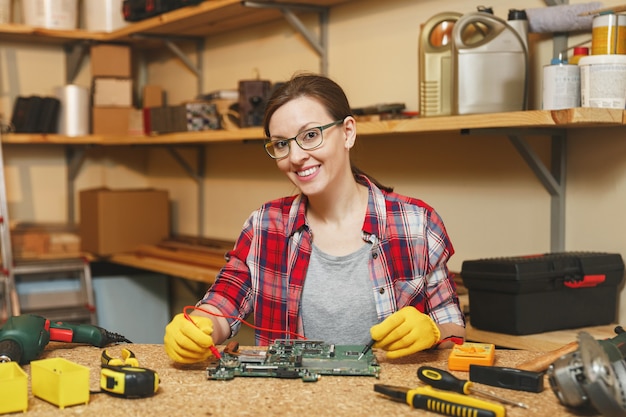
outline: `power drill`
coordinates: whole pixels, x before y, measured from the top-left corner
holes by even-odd
[[[20,364],[26,364],[35,359],[41,354],[50,341],[90,344],[101,348],[113,343],[133,343],[123,336],[108,331],[100,327],[87,324],[71,324],[63,322],[53,322],[41,316],[32,314],[23,315],[10,317],[0,330],[0,362],[14,361]]]

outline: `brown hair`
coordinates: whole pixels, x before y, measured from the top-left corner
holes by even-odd
[[[327,77],[314,74],[297,74],[287,82],[277,86],[267,103],[263,122],[264,132],[267,137],[270,137],[269,126],[269,121],[276,110],[291,100],[304,96],[315,99],[323,105],[333,120],[340,120],[352,115],[352,111],[344,91],[337,83]],[[391,192],[393,188],[381,184],[377,180],[360,170],[355,165],[351,164],[351,170],[357,182],[362,182],[359,176],[364,175],[378,187],[386,191]]]

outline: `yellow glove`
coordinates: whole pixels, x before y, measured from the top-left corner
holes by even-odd
[[[202,361],[208,359],[212,354],[210,347],[215,345],[211,336],[213,332],[213,324],[211,319],[207,317],[195,316],[189,316],[193,321],[188,320],[182,312],[175,316],[165,329],[164,342],[166,352],[171,359],[180,363],[193,363]]]
[[[407,306],[394,313],[382,322],[371,327],[370,332],[373,339],[376,340],[374,347],[383,349],[387,351],[387,357],[393,359],[401,357],[430,348],[438,342],[440,338],[440,332],[437,326],[431,318],[427,315],[422,313],[416,308],[412,306]]]

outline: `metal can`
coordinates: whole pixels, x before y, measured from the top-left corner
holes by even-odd
[[[621,54],[626,54],[626,15],[606,14],[597,16],[593,19],[592,28],[592,42],[591,55]]]
[[[576,65],[567,64],[567,62],[559,59],[554,59],[551,64],[544,66],[543,71],[542,100],[542,109],[547,110],[553,110],[580,107],[580,68]]]

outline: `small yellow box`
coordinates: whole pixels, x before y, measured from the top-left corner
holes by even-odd
[[[89,382],[90,370],[86,367],[62,358],[49,358],[31,362],[31,388],[33,395],[58,406],[62,409],[67,406],[82,404],[87,404],[89,401]]]
[[[0,363],[0,414],[17,412],[19,411],[26,412],[28,407],[28,379],[27,375],[18,364],[17,362],[7,362],[5,363]]]
[[[448,367],[450,370],[461,371],[469,371],[469,364],[476,364],[490,366],[494,364],[495,358],[495,348],[494,344],[465,342],[463,344],[454,346],[449,356],[448,363]]]

